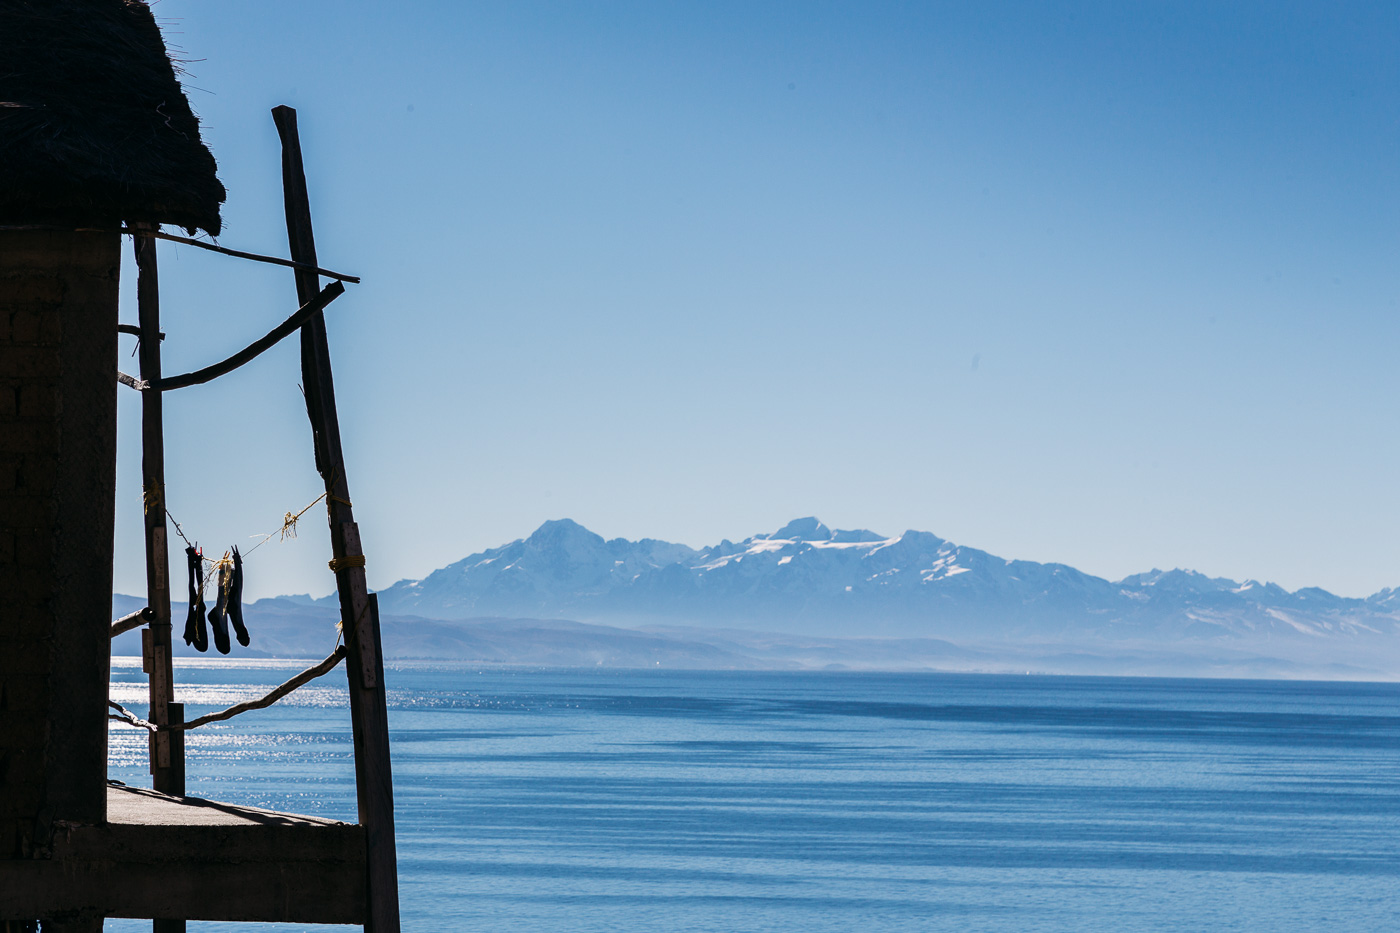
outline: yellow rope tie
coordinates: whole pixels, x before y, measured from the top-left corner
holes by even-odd
[[[154,509],[163,508],[163,504],[160,487],[152,480],[148,480],[143,489],[143,514],[149,515]]]
[[[359,555],[348,555],[338,558],[334,558],[328,562],[328,566],[333,573],[339,573],[341,570],[353,568],[363,568],[365,565],[365,556],[361,554]]]
[[[201,596],[212,586],[216,593],[226,591],[232,576],[232,566],[231,552],[226,551],[220,559],[214,559],[201,555],[201,559],[208,565],[204,578]]]
[[[334,502],[353,508],[353,504],[350,500],[339,497],[329,490],[335,487],[338,481],[339,476],[338,469],[331,473],[329,477],[326,481],[327,491],[325,495],[328,505],[328,515],[329,513],[329,503]]]
[[[284,514],[283,523],[279,529],[266,535],[244,554],[245,558],[268,541],[280,534],[282,540],[296,537],[297,520],[325,497],[324,492],[297,513],[288,512]]]

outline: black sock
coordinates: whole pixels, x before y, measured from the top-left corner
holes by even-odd
[[[215,605],[208,613],[208,619],[212,629],[215,646],[221,654],[227,655],[231,648],[229,637],[228,625],[225,617],[231,574],[231,568],[227,565],[221,563],[219,567],[218,594]]]
[[[243,584],[243,573],[241,557],[236,546],[232,550],[233,568],[227,603],[227,614],[236,634],[239,644],[246,647],[251,641],[243,620],[241,600]]]
[[[185,642],[201,652],[207,651],[208,643],[204,617],[205,607],[203,596],[203,557],[196,548],[192,546],[186,548],[189,583],[189,609],[184,634]]]

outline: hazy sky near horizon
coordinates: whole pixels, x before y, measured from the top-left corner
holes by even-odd
[[[1362,596],[1400,582],[1400,171],[1400,8],[1393,4],[1039,3],[221,3],[163,0],[153,9],[188,66],[187,90],[229,191],[221,244],[285,256],[274,105],[299,109],[321,264],[364,277],[327,312],[349,471],[372,586],[385,587],[567,516],[606,536],[657,537],[698,546],[772,530],[810,513],[834,527],[927,531],[1007,557],[1064,562],[1108,578],[1171,566]],[[209,550],[248,543],[317,495],[293,340],[216,384],[167,396],[167,474],[171,512]],[[203,366],[261,335],[296,306],[291,274],[162,243],[166,371]],[[272,541],[249,559],[248,596],[333,590],[323,512],[312,510],[295,541]],[[122,392],[116,589],[141,592],[138,403]]]

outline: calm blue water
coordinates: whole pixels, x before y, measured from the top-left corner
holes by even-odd
[[[389,672],[404,928],[419,931],[904,931],[1373,930],[1393,928],[1400,910],[1400,685],[919,674],[506,671],[457,667]],[[354,790],[343,674],[338,671],[277,707],[190,735],[190,794],[353,820]],[[258,694],[289,676],[288,667],[226,665],[178,668],[189,717]],[[113,727],[111,777],[146,784],[144,733]],[[144,711],[140,667],[117,667],[112,696]],[[108,930],[149,930],[149,923],[108,921]],[[251,925],[191,924],[191,930],[254,929]]]

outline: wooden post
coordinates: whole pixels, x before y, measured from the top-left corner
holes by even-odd
[[[391,770],[387,718],[377,614],[367,591],[362,546],[354,519],[340,436],[324,315],[318,310],[301,328],[302,373],[308,414],[312,426],[316,466],[324,481],[341,616],[347,649],[347,668],[355,754],[359,821],[366,835],[368,902],[365,929],[369,933],[399,933],[399,916]],[[315,298],[320,288],[310,211],[295,110],[281,105],[272,111],[282,144],[284,202],[291,257],[301,265],[295,272],[299,303],[303,305]]]
[[[150,637],[143,640],[147,655],[144,665],[149,674],[149,720],[159,725],[168,723],[168,704],[173,701],[172,632],[166,513],[164,494],[163,400],[159,391],[142,392],[142,474],[147,586],[147,605],[155,618],[149,623]],[[155,384],[161,377],[161,339],[159,315],[159,283],[155,238],[136,234],[132,239],[138,270],[137,292],[140,338],[139,353],[141,379]],[[173,760],[170,733],[159,732],[152,735],[150,769],[155,790],[176,795],[184,795],[183,762]]]
[[[164,490],[163,400],[159,391],[142,392],[142,475],[148,607],[154,617],[143,639],[144,668],[149,674],[149,720],[157,724],[169,723],[173,697],[172,632],[166,514]],[[132,237],[138,272],[139,357],[141,378],[154,385],[161,377],[161,334],[159,316],[159,281],[155,238],[138,234]],[[177,738],[166,730],[150,735],[150,770],[155,790],[182,797],[185,792],[182,735]],[[187,926],[185,920],[157,919],[152,922],[153,933],[185,933]]]
[[[185,731],[177,730],[169,733],[171,743],[172,783],[179,787],[178,796],[184,796],[185,778]],[[170,725],[178,726],[184,723],[184,703],[171,702],[167,704],[168,720]],[[183,930],[183,921],[181,921],[181,930]]]
[[[168,792],[180,796],[184,796],[185,778],[184,766],[185,758],[185,734],[182,730],[165,733],[170,743],[170,756],[171,766],[168,776],[168,782],[180,790]],[[187,923],[186,919],[157,918],[152,921],[152,933],[187,933]],[[171,725],[181,725],[184,721],[184,704],[171,702],[166,705],[168,720]]]

